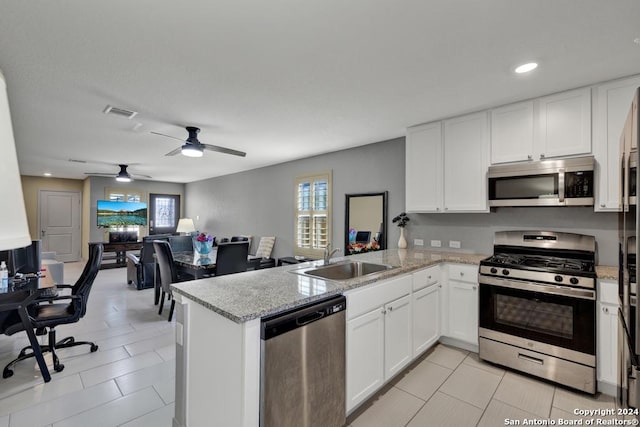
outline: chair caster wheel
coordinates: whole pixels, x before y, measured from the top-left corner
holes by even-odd
[[[98,345],[93,344],[92,346],[91,344],[90,351],[90,352],[94,352],[98,350],[99,346],[98,348]]]
[[[12,377],[14,373],[13,370],[7,369],[6,368],[3,372],[3,378],[8,378]]]
[[[63,364],[59,364],[55,366],[54,365],[54,370],[57,372],[61,372],[64,368],[65,366]]]

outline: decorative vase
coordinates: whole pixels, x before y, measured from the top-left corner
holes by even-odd
[[[199,241],[194,238],[193,241],[194,252],[197,252],[200,256],[202,258],[208,258],[210,252],[213,244],[213,241]]]
[[[407,247],[407,242],[404,233],[404,227],[400,227],[400,237],[398,243],[398,248],[401,249],[406,249]]]

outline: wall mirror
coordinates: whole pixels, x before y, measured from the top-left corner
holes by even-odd
[[[345,255],[379,249],[386,249],[387,245],[387,199],[388,191],[377,193],[346,194],[345,207]]]

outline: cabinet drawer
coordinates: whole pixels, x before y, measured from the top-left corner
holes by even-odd
[[[405,275],[397,278],[370,285],[345,293],[347,300],[347,319],[352,319],[394,300],[409,294],[412,287],[412,275]]]
[[[436,265],[413,273],[413,290],[414,292],[421,289],[439,282],[440,280],[440,267]]]
[[[478,266],[472,265],[450,264],[448,267],[449,279],[451,279],[469,283],[477,283],[478,270]]]
[[[616,281],[604,280],[598,280],[597,285],[597,293],[599,302],[603,303],[612,304],[618,307],[619,303],[618,284]]]

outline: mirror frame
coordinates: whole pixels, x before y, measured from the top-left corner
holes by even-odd
[[[382,196],[382,222],[383,226],[382,235],[382,240],[380,243],[380,250],[387,249],[387,241],[388,217],[387,212],[388,208],[387,204],[388,194],[388,190],[383,192],[367,193],[345,194],[345,218],[344,241],[344,254],[347,255],[348,251],[347,247],[349,243],[350,201],[352,198],[363,197]]]

